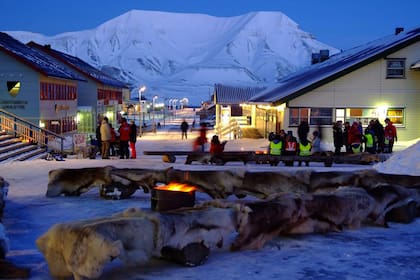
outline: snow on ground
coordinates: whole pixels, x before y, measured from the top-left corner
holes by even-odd
[[[101,279],[156,279],[189,280],[204,277],[208,279],[395,279],[418,279],[420,272],[420,244],[417,239],[420,234],[420,219],[410,224],[399,224],[391,223],[389,228],[370,227],[329,234],[280,237],[270,242],[261,250],[253,251],[227,252],[223,250],[211,252],[209,259],[204,265],[192,268],[183,267],[160,260],[155,260],[148,266],[125,268],[117,259],[108,266]],[[121,160],[117,159],[106,160],[70,159],[63,161],[52,161],[38,160],[23,162],[14,162],[0,165],[0,174],[10,183],[3,222],[11,244],[7,259],[18,265],[31,268],[31,279],[53,279],[49,276],[48,267],[42,255],[35,246],[35,240],[55,223],[85,219],[93,217],[107,216],[130,207],[150,208],[150,194],[145,194],[139,189],[132,198],[125,200],[105,200],[100,198],[96,189],[77,197],[63,197],[49,198],[45,197],[48,180],[48,172],[53,169],[111,165],[120,168],[164,168],[170,166],[181,169],[228,169],[244,168],[251,170],[268,170],[310,168],[321,170],[332,170],[319,163],[311,163],[311,167],[290,167],[249,164],[245,166],[240,163],[229,163],[225,166],[211,166],[196,164],[185,166],[182,157],[173,164],[163,163],[160,156],[147,156],[141,155],[136,159]],[[420,175],[420,143],[405,149],[404,143],[399,143],[398,150],[388,161],[374,166],[366,166],[335,164],[331,167],[335,170],[356,170],[364,168],[375,168],[383,172],[403,174]],[[190,150],[195,131],[190,136],[190,140],[182,142],[180,133],[176,127],[171,131],[164,131],[142,137],[137,143],[138,155],[147,150],[173,149]],[[229,140],[226,150],[254,150],[265,149],[267,140]],[[207,195],[198,193],[197,201],[208,199]]]

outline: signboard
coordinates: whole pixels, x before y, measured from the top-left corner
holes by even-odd
[[[73,134],[73,144],[75,148],[80,147],[86,147],[87,145],[87,134],[79,133],[81,134]]]

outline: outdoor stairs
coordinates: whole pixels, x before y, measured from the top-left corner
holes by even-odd
[[[47,153],[45,149],[41,148],[36,145],[32,143],[22,141],[19,137],[13,136],[0,131],[0,164],[13,161],[24,161],[33,159],[44,158],[46,157]]]
[[[253,128],[242,127],[241,130],[242,134],[242,138],[259,139],[264,138],[258,130],[259,129]]]

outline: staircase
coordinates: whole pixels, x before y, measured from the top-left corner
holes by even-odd
[[[32,143],[25,141],[18,137],[8,134],[4,131],[0,131],[0,164],[9,162],[14,161],[21,161],[34,159],[41,158],[45,157],[47,154],[46,149]]]
[[[0,109],[0,163],[12,161],[23,161],[37,158],[41,158],[47,155],[47,151],[51,151],[63,155],[64,137],[53,132],[40,127],[26,120],[3,109]]]
[[[242,138],[259,139],[264,138],[258,130],[258,129],[250,127],[243,127],[242,130]]]

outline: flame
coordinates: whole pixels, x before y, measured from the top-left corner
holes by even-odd
[[[155,189],[161,190],[176,191],[185,192],[189,192],[196,191],[196,187],[186,184],[182,183],[172,182],[167,185],[166,185],[155,187]]]
[[[267,151],[264,151],[259,150],[255,151],[255,154],[267,154]]]

